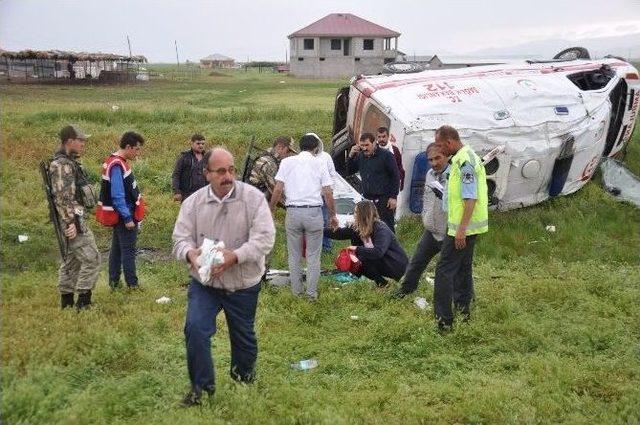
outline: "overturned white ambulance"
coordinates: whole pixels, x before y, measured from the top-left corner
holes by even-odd
[[[618,57],[598,60],[586,59],[539,61],[428,71],[416,73],[355,77],[349,86],[339,91],[336,98],[332,155],[337,171],[357,187],[357,182],[346,167],[348,150],[364,131],[374,133],[379,126],[389,127],[391,140],[401,150],[406,174],[404,188],[399,195],[396,217],[420,212],[424,178],[429,165],[424,154],[426,146],[434,140],[435,130],[443,124],[453,125],[460,133],[463,143],[468,144],[481,156],[493,151],[497,156],[485,163],[490,203],[494,209],[505,210],[536,204],[552,196],[571,194],[583,186],[592,176],[602,157],[612,156],[620,152],[631,137],[638,112],[640,97],[640,82],[637,69]]]

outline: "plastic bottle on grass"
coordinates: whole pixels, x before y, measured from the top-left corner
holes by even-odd
[[[298,362],[291,364],[292,369],[299,370],[305,370],[312,369],[318,366],[318,364],[317,360],[313,359],[309,359],[305,360],[302,360]]]

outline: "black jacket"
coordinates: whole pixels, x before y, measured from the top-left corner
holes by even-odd
[[[358,233],[351,227],[343,228],[339,228],[334,231],[327,229],[324,230],[324,234],[332,239],[345,240],[351,240],[351,244],[357,247],[355,254],[362,261],[364,266],[366,266],[365,261],[375,261],[380,263],[382,269],[386,271],[389,276],[398,281],[404,275],[408,262],[408,258],[405,252],[397,240],[395,235],[383,221],[377,221],[374,225],[371,240],[373,244],[373,248],[365,248],[363,242]]]
[[[181,193],[184,199],[194,192],[207,184],[203,173],[204,161],[198,161],[192,149],[189,149],[181,153],[177,159],[172,176],[172,185],[173,193]]]
[[[361,152],[349,159],[348,163],[349,173],[360,172],[362,194],[369,199],[380,196],[380,197],[397,198],[399,190],[400,180],[400,174],[395,159],[394,154],[387,150],[382,148],[376,147],[372,156],[367,157]]]

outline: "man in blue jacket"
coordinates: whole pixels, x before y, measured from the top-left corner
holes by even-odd
[[[123,134],[120,143],[120,149],[108,157],[102,165],[102,182],[100,200],[97,213],[98,221],[113,226],[112,242],[109,258],[109,284],[113,290],[120,285],[121,269],[124,273],[125,282],[129,288],[138,288],[138,280],[135,261],[137,236],[140,222],[144,215],[144,207],[138,186],[128,161],[135,160],[138,156],[145,139],[139,134],[131,131]]]

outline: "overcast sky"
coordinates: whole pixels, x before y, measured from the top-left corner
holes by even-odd
[[[640,0],[539,0],[525,1],[503,0],[385,0],[320,0],[316,1],[254,0],[207,1],[203,0],[66,0],[0,0],[0,48],[7,50],[35,49],[40,50],[53,49],[128,54],[126,34],[131,38],[132,54],[143,54],[152,62],[175,62],[175,41],[177,41],[181,63],[186,59],[195,60],[213,53],[228,55],[239,61],[273,59],[284,60],[288,44],[287,35],[331,13],[351,13],[401,33],[399,48],[409,54],[461,54],[492,47],[504,47],[549,38],[562,38],[573,40],[597,37],[640,33]]]

